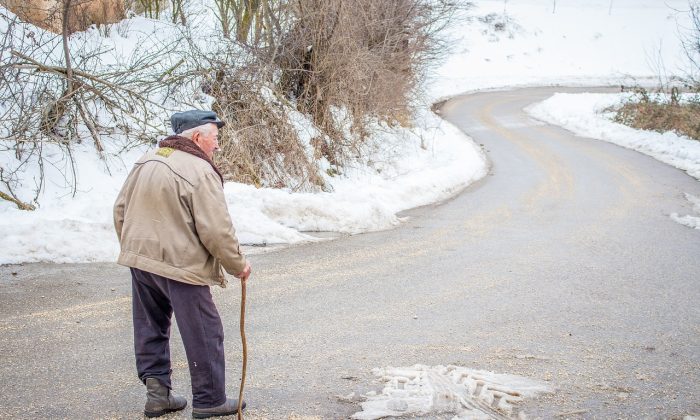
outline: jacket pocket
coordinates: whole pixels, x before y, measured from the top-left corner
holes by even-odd
[[[136,238],[125,244],[126,250],[141,256],[154,260],[163,261],[163,252],[160,241],[156,239]]]

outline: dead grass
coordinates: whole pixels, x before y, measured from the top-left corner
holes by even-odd
[[[672,94],[669,100],[651,98],[645,93],[634,97],[616,111],[614,121],[634,128],[659,132],[671,131],[684,136],[700,141],[700,102],[683,102],[678,100],[676,96]]]

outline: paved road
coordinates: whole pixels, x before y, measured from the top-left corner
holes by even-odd
[[[700,184],[683,173],[643,155],[602,142],[577,138],[559,128],[536,123],[523,114],[522,107],[551,95],[553,89],[526,89],[509,92],[480,93],[456,99],[443,106],[444,115],[484,145],[493,164],[489,175],[449,202],[408,212],[410,220],[397,229],[301,246],[253,256],[255,275],[249,286],[249,337],[251,357],[248,382],[249,418],[345,418],[359,408],[335,397],[374,389],[370,368],[382,366],[453,364],[531,377],[549,382],[558,392],[527,402],[522,409],[531,416],[549,418],[565,412],[589,418],[680,417],[700,410],[700,233],[672,222],[667,213],[691,211],[682,196],[685,191],[700,196]],[[126,269],[112,264],[72,265],[37,264],[0,267],[0,418],[138,418],[145,397],[135,376],[131,349],[130,286]],[[239,377],[238,287],[213,291],[226,327],[228,375],[232,395]],[[178,337],[173,343],[174,386],[187,395],[189,388],[183,349]]]

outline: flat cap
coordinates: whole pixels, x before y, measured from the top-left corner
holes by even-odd
[[[188,110],[188,111],[176,113],[171,116],[171,125],[175,134],[179,134],[189,129],[202,125],[210,123],[217,124],[218,128],[222,128],[226,124],[220,120],[214,112],[202,110]]]

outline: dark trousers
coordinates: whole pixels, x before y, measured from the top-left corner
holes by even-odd
[[[223,343],[224,335],[221,320],[212,298],[209,286],[190,285],[137,269],[131,268],[132,277],[134,342],[137,369],[139,377],[144,383],[147,377],[157,378],[164,385],[171,389],[170,373],[171,369],[169,341],[170,337],[171,317],[174,312],[185,349],[190,371],[193,399],[192,406],[198,408],[208,408],[223,404],[226,400],[225,387],[225,365]]]

